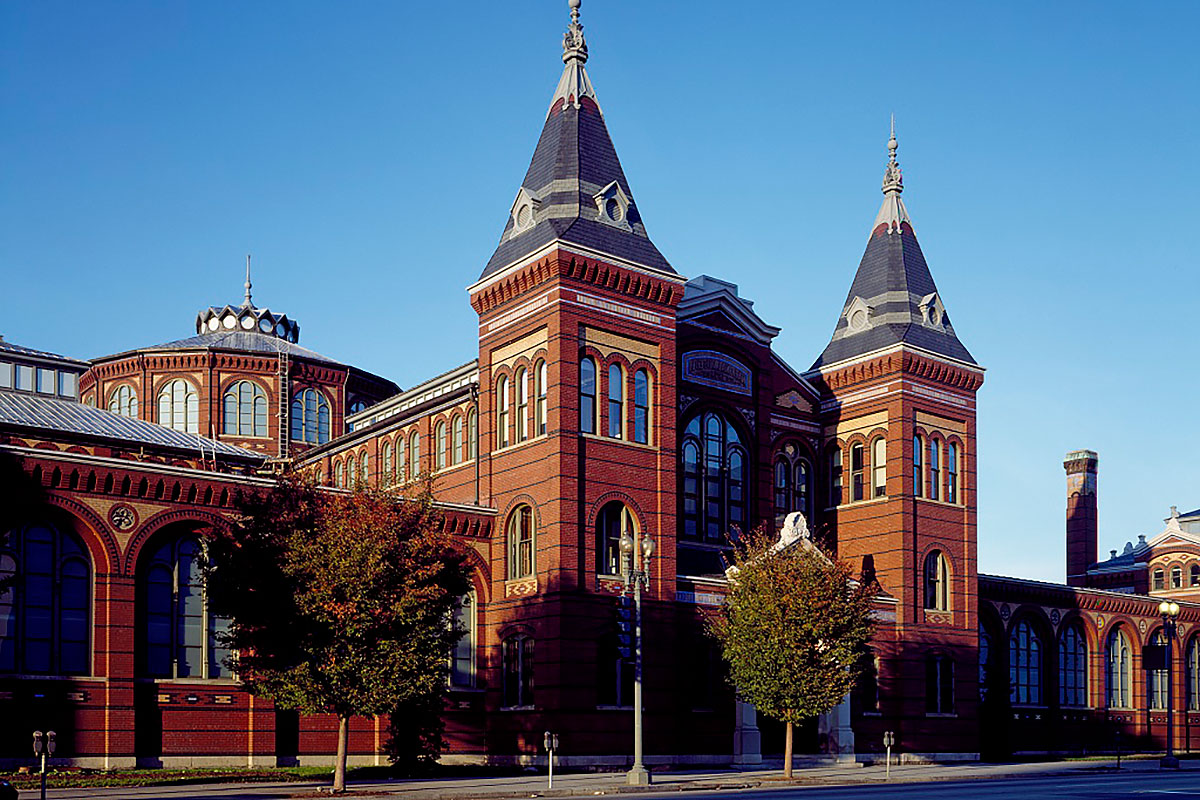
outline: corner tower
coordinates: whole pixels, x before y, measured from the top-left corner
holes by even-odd
[[[840,555],[877,580],[884,595],[895,599],[895,622],[881,625],[875,643],[880,662],[880,713],[899,726],[898,736],[920,735],[928,746],[947,752],[975,751],[977,690],[975,396],[984,374],[955,333],[944,302],[927,265],[902,196],[903,185],[893,124],[883,185],[884,198],[831,340],[807,374],[822,390],[823,471],[829,488],[826,515]],[[856,722],[856,731],[874,736],[872,717]]]

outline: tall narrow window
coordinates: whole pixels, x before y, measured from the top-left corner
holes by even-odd
[[[452,427],[452,436],[450,460],[452,464],[457,464],[461,462],[463,458],[463,420],[460,415],[456,415],[453,420]]]
[[[21,673],[45,675],[85,675],[90,673],[91,560],[89,554],[73,536],[49,524],[37,523],[11,531],[0,539],[0,581],[13,581],[0,589],[0,673]]]
[[[946,498],[947,502],[954,503],[958,503],[959,491],[958,479],[959,471],[959,454],[958,445],[952,441],[947,444],[947,454],[946,465],[947,475]]]
[[[445,421],[439,421],[435,427],[436,435],[436,469],[441,470],[445,469],[447,465],[448,442],[447,437],[447,429]]]
[[[367,452],[363,452],[360,457],[360,486],[364,488],[369,487],[370,485],[369,456]]]
[[[634,673],[634,666],[629,659],[621,657],[615,633],[601,636],[597,643],[597,705],[601,707],[616,708],[632,708]]]
[[[953,669],[953,663],[949,656],[943,655],[934,655],[927,658],[926,663],[926,712],[933,714],[949,714],[954,712]]]
[[[1130,689],[1132,670],[1131,650],[1128,639],[1120,628],[1115,628],[1108,636],[1106,651],[1106,677],[1107,703],[1110,708],[1131,708],[1131,699]]]
[[[546,362],[542,360],[535,365],[536,394],[535,417],[535,435],[545,435],[547,430],[548,371]]]
[[[450,685],[457,688],[472,688],[475,684],[475,657],[477,642],[477,634],[476,593],[472,590],[462,597],[454,611],[452,620],[455,628],[463,633],[456,643],[451,654],[450,673]]]
[[[829,505],[834,508],[842,503],[843,491],[843,462],[842,451],[840,447],[834,447],[829,453],[830,496]]]
[[[931,438],[929,444],[929,463],[930,477],[928,491],[929,498],[933,500],[938,500],[940,495],[941,475],[939,460],[940,446],[940,441],[936,438]]]
[[[390,442],[384,442],[381,451],[381,484],[385,486],[391,485],[394,479],[392,455],[392,447]]]
[[[467,436],[468,458],[473,461],[477,458],[478,446],[478,415],[473,408],[468,414],[467,423]]]
[[[913,441],[912,453],[914,497],[924,497],[923,451],[923,438],[919,435],[915,435]]]
[[[792,510],[803,512],[807,521],[812,522],[812,513],[810,501],[811,491],[811,471],[808,461],[802,458],[793,465],[793,497]]]
[[[1082,630],[1077,623],[1067,626],[1061,636],[1059,646],[1059,701],[1061,706],[1082,707],[1087,706],[1087,660],[1086,641]]]
[[[409,444],[409,471],[410,479],[414,480],[418,478],[422,471],[421,454],[421,438],[419,430],[414,430],[410,437]]]
[[[1156,591],[1161,591],[1165,589],[1165,571],[1161,568],[1156,568],[1153,572],[1153,589]]]
[[[508,580],[530,577],[535,573],[534,552],[534,536],[532,510],[529,505],[519,505],[509,517],[507,534],[508,540]]]
[[[682,491],[682,534],[684,538],[721,546],[733,529],[744,527],[746,520],[746,489],[748,478],[745,446],[736,428],[721,414],[709,412],[692,418],[685,426],[681,450],[683,480]],[[703,571],[692,571],[683,574],[707,574],[716,570],[719,558],[715,558]],[[680,569],[695,569],[686,564]]]
[[[596,412],[597,378],[595,361],[590,357],[583,357],[580,362],[580,432],[592,434],[596,432]]]
[[[396,439],[396,479],[398,483],[403,484],[408,481],[408,458],[405,435],[402,432]]]
[[[337,488],[344,488],[345,485],[344,480],[343,464],[340,460],[334,463],[334,486]]]
[[[856,444],[851,447],[851,465],[852,501],[862,501],[865,495],[864,476],[865,459],[864,458],[864,446],[861,444]]]
[[[1185,659],[1186,702],[1188,711],[1200,711],[1200,648],[1197,637],[1193,636],[1188,642]]]
[[[534,685],[533,672],[534,638],[520,635],[505,640],[502,646],[503,666],[502,705],[510,708],[533,706]]]
[[[924,563],[925,581],[925,602],[924,607],[929,610],[944,611],[949,609],[949,588],[948,563],[943,553],[937,549],[927,555]]]
[[[597,517],[597,573],[605,575],[621,575],[621,556],[619,544],[622,534],[626,533],[637,540],[632,514],[621,502],[611,502],[603,507]]]
[[[644,369],[640,369],[635,372],[634,379],[634,441],[640,443],[648,443],[649,437],[650,382],[648,372]]]
[[[1164,668],[1146,671],[1148,704],[1151,710],[1165,710],[1167,706],[1168,682],[1168,672]],[[1161,647],[1167,647],[1167,640],[1161,629],[1156,631],[1151,640],[1152,644]]]
[[[882,436],[872,442],[872,496],[878,498],[886,495],[887,466],[886,441]]]
[[[131,418],[138,418],[138,400],[136,392],[129,385],[121,385],[112,394],[109,401],[108,411]]]
[[[515,378],[515,390],[517,395],[516,442],[526,441],[529,437],[529,382],[526,370],[522,368],[516,371]]]
[[[978,626],[979,690],[980,701],[986,701],[992,673],[994,666],[993,660],[992,639],[981,620]]]
[[[1189,587],[1200,587],[1200,564],[1192,564],[1189,569]]]
[[[1177,565],[1171,568],[1171,585],[1172,589],[1178,589],[1182,588],[1183,578],[1182,567]]]
[[[202,572],[203,555],[200,541],[192,535],[178,539],[164,542],[151,554],[140,571],[142,628],[144,645],[141,656],[141,673],[148,677],[188,677],[206,679],[230,677],[225,661],[230,656],[223,637],[229,621],[208,612]]]
[[[613,438],[623,438],[624,420],[624,380],[622,368],[614,363],[608,368],[608,435]]]
[[[1025,705],[1042,705],[1042,673],[1041,666],[1042,652],[1041,641],[1027,620],[1022,620],[1014,627],[1009,639],[1010,683],[1010,699],[1014,704]]]
[[[294,395],[291,410],[291,440],[315,444],[322,444],[328,442],[330,437],[330,406],[324,395],[316,390],[309,388],[301,391]]]
[[[781,524],[783,519],[790,510],[791,480],[791,464],[781,456],[775,461],[774,476],[774,500],[777,525]]]
[[[194,387],[186,381],[178,379],[170,381],[161,388],[158,397],[158,424],[186,433],[198,433],[198,396]]]
[[[496,405],[498,410],[497,419],[496,444],[499,449],[509,446],[509,413],[510,403],[507,378],[501,375],[496,384]]]
[[[223,397],[223,433],[233,435],[264,437],[268,435],[267,428],[267,400],[265,392],[257,383],[245,380],[236,382],[227,388]]]

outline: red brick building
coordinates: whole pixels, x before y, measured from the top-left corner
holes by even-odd
[[[298,717],[247,695],[223,666],[219,619],[208,616],[194,564],[202,536],[225,525],[232,495],[268,483],[279,469],[298,468],[334,489],[366,483],[398,492],[420,475],[432,474],[446,526],[470,558],[474,587],[459,617],[468,632],[451,658],[447,760],[507,762],[537,758],[543,730],[559,732],[565,761],[578,765],[624,764],[631,749],[631,670],[617,655],[613,599],[621,590],[616,543],[626,530],[655,541],[646,613],[646,744],[649,763],[752,763],[782,748],[778,728],[735,700],[701,624],[722,597],[727,536],[801,511],[811,530],[879,588],[873,664],[857,693],[802,735],[802,748],[847,758],[878,750],[883,730],[895,731],[900,751],[910,758],[974,758],[983,748],[1057,750],[1097,747],[1113,724],[1148,744],[1162,714],[1139,712],[1139,644],[1153,634],[1154,596],[1200,588],[1200,535],[1183,530],[1096,565],[1094,462],[1072,460],[1067,552],[1072,588],[977,575],[975,402],[984,373],[958,338],[913,230],[892,135],[880,207],[829,343],[807,371],[788,366],[771,348],[777,331],[729,281],[681,275],[650,240],[585,66],[588,54],[576,10],[563,42],[563,71],[499,242],[468,294],[479,319],[478,351],[469,362],[403,392],[389,381],[301,348],[295,321],[252,304],[248,273],[244,303],[201,311],[191,338],[80,363],[17,347],[0,348],[0,458],[5,469],[0,572],[17,578],[0,600],[0,714],[31,723],[3,729],[2,758],[24,754],[27,727],[56,727],[73,762],[95,765],[328,762],[335,744],[331,720]],[[352,724],[351,752],[357,762],[381,761],[387,721],[362,719]],[[1127,687],[1108,697],[1103,638],[1112,630]],[[43,384],[38,369],[83,377]],[[1180,628],[1190,632],[1198,609],[1188,605]]]

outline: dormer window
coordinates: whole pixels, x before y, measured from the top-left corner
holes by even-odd
[[[946,314],[944,305],[935,291],[921,299],[919,306],[922,316],[922,322],[926,325],[939,329],[944,326]]]
[[[873,308],[867,304],[863,298],[856,296],[851,302],[847,308],[845,314],[848,327],[851,332],[858,332],[864,330],[870,325]]]
[[[519,191],[511,210],[512,224],[511,235],[519,234],[533,227],[537,221],[537,212],[541,201],[523,186]]]
[[[599,221],[626,230],[632,230],[627,218],[628,218],[631,201],[617,182],[613,181],[593,197],[597,207]]]

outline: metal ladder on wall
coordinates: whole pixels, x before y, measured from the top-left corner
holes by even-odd
[[[282,463],[286,463],[290,456],[290,421],[289,417],[290,407],[290,370],[289,358],[286,352],[279,350],[278,355],[277,380],[278,390],[278,402],[277,415],[279,430],[278,460]]]

